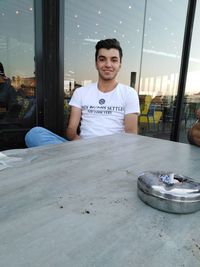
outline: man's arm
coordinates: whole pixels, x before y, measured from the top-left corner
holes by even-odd
[[[198,119],[200,119],[200,108],[199,108],[196,113]]]
[[[125,115],[124,125],[125,129],[125,132],[128,133],[132,133],[137,134],[138,132],[138,114],[134,113],[130,113],[130,114]]]
[[[79,135],[77,135],[77,130],[80,122],[81,116],[81,109],[73,106],[71,108],[69,123],[66,131],[66,136],[68,140],[75,140],[80,139]]]

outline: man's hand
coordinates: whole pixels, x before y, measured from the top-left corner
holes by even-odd
[[[78,135],[76,135],[74,139],[73,140],[73,141],[80,140],[80,136]]]

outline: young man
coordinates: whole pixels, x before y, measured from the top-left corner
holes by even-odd
[[[96,68],[98,72],[98,82],[76,89],[69,104],[71,107],[71,112],[68,127],[66,131],[66,136],[68,140],[76,140],[82,138],[89,138],[124,132],[137,134],[137,130],[139,109],[139,102],[137,92],[132,88],[117,82],[117,75],[121,67],[122,59],[122,50],[119,42],[115,39],[100,40],[96,45],[96,55],[95,53]],[[60,143],[66,141],[65,139],[58,136],[41,127],[36,127],[27,133],[25,140],[28,147],[53,143]],[[77,129],[81,121],[80,131],[80,135],[77,134]]]

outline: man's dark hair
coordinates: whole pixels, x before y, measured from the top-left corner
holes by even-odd
[[[114,39],[104,39],[106,40],[101,40],[98,42],[97,43],[95,49],[96,47],[95,59],[97,62],[98,53],[101,48],[110,49],[112,49],[113,48],[118,50],[119,51],[120,61],[121,63],[122,57],[123,55],[121,45],[120,47],[120,42],[118,40]]]

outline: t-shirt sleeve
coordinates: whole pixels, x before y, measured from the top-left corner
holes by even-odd
[[[126,97],[125,110],[125,114],[136,113],[138,113],[139,115],[140,111],[139,98],[137,93],[134,89],[130,88],[130,91],[129,89]]]
[[[69,103],[70,106],[73,106],[81,109],[82,103],[81,99],[81,95],[80,88],[79,88],[75,90]]]

